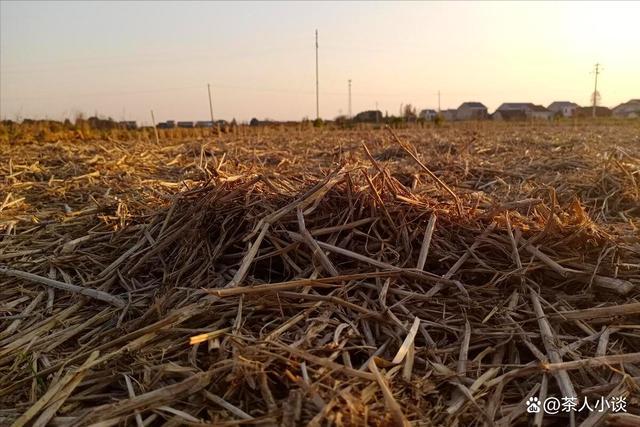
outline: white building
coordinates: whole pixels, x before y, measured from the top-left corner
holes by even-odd
[[[575,103],[566,101],[557,101],[550,104],[547,108],[550,111],[555,115],[561,115],[564,117],[572,117],[575,115],[576,111],[579,106]]]
[[[459,106],[457,110],[456,117],[459,120],[482,120],[488,118],[488,112],[486,106],[479,102],[465,102]]]
[[[553,113],[541,105],[536,105],[532,103],[503,103],[498,108],[494,114],[494,118],[500,119],[503,116],[509,116],[519,114],[523,114],[526,119],[540,119],[547,120],[552,119]]]
[[[437,113],[435,110],[431,109],[425,109],[419,112],[419,118],[423,119],[426,121],[432,121],[436,119]]]

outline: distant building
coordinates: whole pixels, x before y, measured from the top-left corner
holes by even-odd
[[[440,114],[442,114],[441,115],[445,121],[455,121],[457,118],[457,110],[453,109],[449,109],[445,110],[442,110]]]
[[[459,106],[456,112],[456,120],[482,120],[488,118],[488,112],[486,106],[479,102],[465,102]]]
[[[117,122],[110,118],[100,118],[96,116],[92,116],[87,119],[87,123],[91,128],[101,130],[106,130],[115,129],[119,126]]]
[[[557,116],[572,117],[576,114],[576,110],[579,106],[575,103],[567,101],[555,101],[548,106],[547,109]]]
[[[502,103],[495,112],[500,114],[494,114],[493,117],[499,120],[516,120],[524,114],[524,119],[542,119],[549,120],[553,115],[553,113],[541,105],[536,105],[532,103]],[[521,113],[514,114],[513,111],[518,111]]]
[[[543,106],[541,105],[534,105],[529,115],[529,117],[533,119],[548,120],[552,119],[554,113],[549,110]]]
[[[162,129],[171,129],[176,127],[175,121],[173,120],[166,120],[168,121],[158,123],[156,126],[157,128]]]
[[[214,126],[214,122],[210,121],[197,121],[195,125],[195,127],[201,128],[206,127],[206,128],[210,128]]]
[[[621,104],[612,109],[612,115],[616,117],[629,118],[636,118],[640,117],[640,99],[633,99],[629,101]]]
[[[491,117],[493,120],[506,121],[523,121],[527,119],[527,116],[524,110],[520,110],[512,109],[514,110],[507,109],[505,110],[496,110]]]
[[[436,119],[437,113],[435,110],[431,109],[425,109],[419,112],[419,118],[424,120],[427,121],[432,121]]]
[[[593,106],[587,106],[585,107],[578,107],[575,112],[576,117],[584,118],[593,117]],[[612,110],[606,107],[600,106],[596,106],[596,117],[610,117],[612,114]]]
[[[177,127],[182,128],[193,128],[194,126],[194,122],[190,121],[178,121],[177,123]]]
[[[382,112],[378,110],[369,110],[358,113],[353,119],[354,122],[373,123],[382,122]]]
[[[120,121],[119,124],[123,129],[132,130],[134,130],[138,128],[136,121]]]

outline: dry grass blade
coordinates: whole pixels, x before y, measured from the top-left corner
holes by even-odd
[[[123,300],[105,292],[66,283],[22,271],[0,267],[0,273],[8,276],[20,278],[28,280],[32,282],[43,284],[54,288],[82,295],[111,304],[119,308],[123,308],[126,304]]]
[[[383,394],[386,405],[392,416],[392,425],[397,426],[406,427],[410,425],[410,424],[403,412],[401,407],[393,395],[387,384],[385,379],[378,369],[373,358],[368,363],[368,368],[373,374]]]
[[[402,362],[409,351],[412,347],[420,325],[420,319],[416,316],[411,327],[401,346],[393,359],[391,363],[394,364],[398,364]]]

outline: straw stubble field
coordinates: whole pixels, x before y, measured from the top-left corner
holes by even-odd
[[[0,186],[0,424],[76,426],[85,425],[429,425],[600,424],[631,425],[639,419],[640,321],[640,129],[637,124],[454,127],[420,129],[300,130],[248,129],[211,138],[162,139],[160,146],[139,134],[130,140],[13,141],[1,145]],[[525,402],[530,397],[625,398],[627,413],[607,411],[528,414]]]

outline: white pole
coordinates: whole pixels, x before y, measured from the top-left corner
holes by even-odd
[[[319,78],[318,57],[318,30],[316,29],[315,33],[316,63],[316,118],[318,119],[320,118],[319,113]]]
[[[154,113],[152,109],[150,112],[151,113],[152,123],[154,130],[156,142],[157,145],[159,145],[159,137],[157,128],[154,116]]]
[[[348,109],[349,119],[353,118],[352,117],[352,112],[351,93],[351,85],[352,81],[350,78],[348,81]]]

